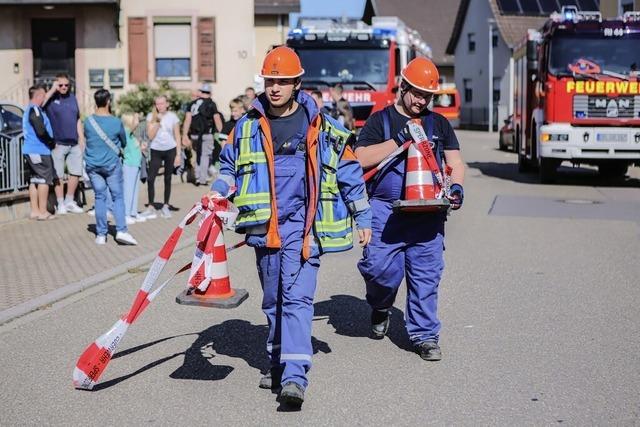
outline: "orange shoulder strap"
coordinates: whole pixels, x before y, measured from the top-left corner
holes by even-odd
[[[263,143],[263,147],[266,156],[268,169],[269,169],[269,181],[271,198],[270,202],[271,206],[271,215],[267,227],[266,246],[269,248],[274,248],[276,249],[281,247],[281,240],[278,228],[278,213],[275,192],[275,183],[274,168],[275,166],[273,145],[269,123],[263,115],[259,120],[260,125],[265,137]]]

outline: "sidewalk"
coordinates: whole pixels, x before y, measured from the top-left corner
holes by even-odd
[[[63,215],[52,221],[40,222],[25,219],[0,226],[0,319],[1,323],[117,275],[126,273],[128,269],[143,265],[151,261],[177,224],[208,188],[179,182],[175,176],[172,191],[172,205],[178,208],[171,219],[157,219],[129,226],[129,230],[138,242],[138,246],[121,246],[115,242],[112,235],[108,236],[107,245],[97,246],[94,242],[94,217],[84,214],[71,214]],[[193,224],[186,229],[177,249],[192,244],[197,227]],[[140,208],[146,199],[146,186],[142,186],[140,194]],[[87,194],[89,207],[93,205],[93,194],[90,190]],[[162,194],[162,181],[156,184],[156,191]]]

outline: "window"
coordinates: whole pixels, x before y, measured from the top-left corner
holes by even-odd
[[[157,79],[191,80],[191,28],[190,24],[176,23],[155,23],[154,28],[155,74]]]
[[[463,79],[464,99],[465,102],[472,102],[472,96],[473,94],[471,86],[471,79]]]
[[[467,34],[468,40],[468,52],[471,53],[475,52],[476,45],[475,40],[475,34],[473,33],[469,33]]]
[[[492,47],[496,48],[497,46],[498,48],[498,35],[496,31],[494,30],[492,30]]]
[[[318,80],[328,83],[357,81],[365,84],[386,85],[389,71],[389,53],[387,49],[375,48],[350,49],[330,48],[302,48],[297,51],[305,71],[305,80]]]
[[[494,78],[493,81],[493,102],[496,103],[500,101],[500,89],[501,79],[499,78]]]

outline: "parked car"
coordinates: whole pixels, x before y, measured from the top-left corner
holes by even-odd
[[[515,131],[513,127],[513,115],[511,115],[506,119],[504,121],[504,125],[500,128],[499,133],[499,149],[505,151],[509,150],[514,151],[516,150],[515,143]]]
[[[8,102],[0,101],[0,133],[9,136],[14,136],[18,134],[22,131],[22,123],[23,109],[15,104]]]

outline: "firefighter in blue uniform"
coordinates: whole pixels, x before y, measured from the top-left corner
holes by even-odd
[[[358,267],[366,283],[367,301],[372,308],[371,331],[373,339],[382,339],[387,332],[390,320],[390,311],[402,280],[406,278],[407,294],[405,321],[408,334],[417,351],[424,360],[436,361],[441,359],[441,351],[438,344],[440,324],[437,314],[438,288],[443,269],[444,233],[445,214],[392,212],[392,203],[404,197],[405,152],[380,171],[368,185],[370,202],[373,213],[371,242],[364,250]],[[441,168],[443,159],[453,168],[450,191],[447,195],[454,210],[461,207],[463,200],[464,165],[460,154],[458,142],[452,128],[445,118],[427,108],[433,96],[439,87],[439,74],[434,64],[428,58],[415,58],[402,71],[402,82],[397,103],[374,114],[368,119],[358,138],[355,152],[364,169],[369,168],[378,164],[411,137],[407,124],[412,119],[420,118],[428,138],[434,145],[434,152]]]
[[[258,272],[264,293],[262,307],[270,328],[266,347],[272,367],[260,380],[260,388],[281,388],[280,397],[286,404],[301,405],[308,382],[306,375],[311,366],[312,351],[311,334],[314,295],[320,254],[348,250],[353,246],[351,217],[356,220],[360,245],[366,245],[370,238],[371,209],[368,202],[360,165],[348,143],[352,134],[332,118],[319,112],[313,98],[299,90],[304,71],[295,52],[287,47],[277,47],[266,55],[261,75],[265,80],[265,93],[255,100],[252,109],[238,121],[221,153],[220,175],[212,185],[212,198],[227,194],[235,188],[234,201],[240,212],[236,222],[236,230],[246,233],[246,242],[255,248]]]

